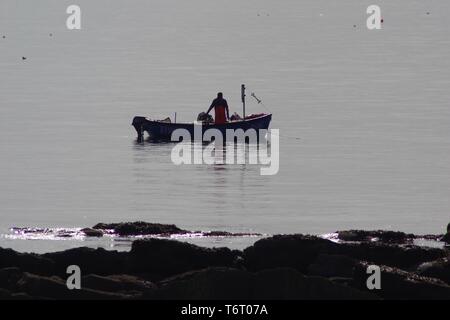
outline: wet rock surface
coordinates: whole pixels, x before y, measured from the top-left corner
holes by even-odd
[[[354,230],[349,230],[347,231],[339,231],[337,232],[339,240],[348,241],[355,241],[359,242],[368,241],[380,241],[384,243],[389,243],[400,244],[412,242],[412,241],[416,236],[413,234],[407,234],[402,232],[394,231],[388,231],[378,230],[374,231]]]
[[[315,236],[297,234],[291,235],[279,235],[262,239],[242,251],[225,248],[205,248],[179,241],[154,238],[135,240],[129,252],[108,251],[103,249],[80,248],[40,255],[28,253],[19,253],[9,249],[0,249],[0,299],[214,299],[450,299],[449,249],[414,246],[409,240],[415,235],[378,231],[352,231],[340,232],[339,243]],[[95,230],[119,229],[128,234],[132,232],[185,232],[175,226],[139,224],[131,226],[96,225]],[[67,269],[71,265],[79,266],[81,271],[81,290],[69,290],[66,285]],[[374,264],[379,267],[381,279],[381,290],[371,290],[367,289],[367,267]]]
[[[443,281],[450,285],[450,260],[448,256],[447,258],[439,259],[434,261],[422,263],[417,269],[417,274],[427,277],[430,277],[442,280]]]
[[[37,240],[42,239],[52,240],[71,239],[100,238],[106,236],[113,238],[130,238],[143,237],[148,238],[152,237],[165,238],[182,238],[205,237],[261,237],[264,235],[257,233],[246,232],[235,233],[217,230],[211,231],[192,231],[182,229],[172,224],[165,224],[151,223],[140,221],[134,222],[108,223],[99,223],[92,227],[80,228],[46,228],[24,227],[11,227],[10,234],[0,235],[13,239],[20,239],[24,240],[31,239]]]
[[[103,231],[91,228],[83,228],[85,229],[81,229],[81,233],[82,231],[86,236],[91,237],[103,237]]]
[[[143,222],[142,220],[137,222],[113,223],[100,223],[94,226],[93,229],[102,230],[112,230],[112,232],[122,236],[139,235],[165,235],[176,234],[189,233],[189,231],[183,230],[174,225],[151,223]]]
[[[151,223],[140,221],[135,222],[115,223],[100,223],[92,227],[92,229],[101,231],[105,233],[114,234],[121,236],[146,236],[157,235],[163,237],[174,235],[183,235],[198,234],[205,237],[229,237],[252,236],[261,236],[261,234],[255,233],[234,233],[223,231],[191,231],[182,229],[172,224],[163,224]]]

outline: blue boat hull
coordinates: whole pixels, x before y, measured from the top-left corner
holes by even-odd
[[[216,129],[220,131],[225,138],[227,129],[235,130],[242,129],[244,132],[250,129],[256,130],[257,132],[262,129],[267,130],[270,124],[272,118],[272,114],[265,114],[258,117],[237,121],[228,122],[224,124],[205,124],[201,125],[193,123],[174,123],[151,120],[145,117],[136,116],[133,120],[132,124],[138,135],[138,140],[142,140],[144,137],[144,132],[148,133],[150,139],[155,140],[159,140],[170,141],[174,131],[178,129],[186,129],[194,140],[194,132],[201,128],[202,132],[202,136],[205,131],[209,129]]]

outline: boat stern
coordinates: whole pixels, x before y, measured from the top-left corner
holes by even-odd
[[[136,130],[138,137],[138,141],[142,141],[142,140],[144,136],[144,125],[146,121],[148,121],[149,120],[145,117],[140,116],[136,116],[133,118],[132,125]]]

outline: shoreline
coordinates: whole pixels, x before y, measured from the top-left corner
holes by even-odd
[[[352,230],[336,232],[340,242],[314,236],[298,234],[273,236],[261,239],[243,250],[234,250],[227,248],[207,248],[171,239],[151,238],[134,240],[130,251],[118,251],[83,247],[44,254],[20,253],[13,250],[0,248],[0,299],[140,299],[161,300],[182,299],[404,299],[450,299],[450,251],[448,247],[436,248],[415,245],[410,241],[418,236],[401,232]],[[181,231],[176,226],[142,223],[144,222],[115,225],[113,230],[122,234],[155,234],[163,230],[169,234]],[[67,266],[78,265],[81,272],[81,290],[67,290]],[[374,265],[380,269],[381,290],[367,289],[368,267]],[[98,227],[84,230],[94,236],[101,236],[95,231],[112,229]],[[447,232],[443,239],[449,241]]]
[[[215,230],[188,230],[172,224],[149,223],[141,221],[133,222],[109,223],[98,223],[90,227],[11,227],[0,234],[0,247],[12,249],[18,252],[25,253],[29,252],[42,254],[62,251],[79,247],[102,248],[109,250],[127,251],[131,250],[133,241],[152,238],[176,240],[207,248],[226,247],[235,250],[243,250],[252,245],[257,241],[277,235],[288,235],[294,233],[260,233],[253,231],[247,231],[234,232]],[[411,244],[426,247],[443,248],[446,242],[440,240],[444,238],[445,234],[416,234],[408,232],[388,230],[347,229],[343,230],[325,233],[303,233],[340,243],[364,241],[376,241]]]

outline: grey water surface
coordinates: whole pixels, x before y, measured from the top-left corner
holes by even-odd
[[[100,222],[143,221],[174,224],[188,230],[221,230],[236,232],[321,234],[353,228],[398,230],[416,233],[442,233],[450,218],[450,4],[448,0],[403,0],[399,1],[331,0],[196,0],[186,1],[164,0],[80,0],[82,30],[68,30],[66,9],[73,1],[43,0],[39,1],[1,0],[0,8],[0,246],[23,251],[45,252],[86,245],[128,249],[131,242],[111,239],[24,239],[12,236],[11,227],[83,228]],[[175,166],[170,159],[172,144],[137,143],[131,120],[136,114],[160,119],[177,114],[177,120],[189,122],[206,109],[218,91],[223,91],[232,111],[241,113],[240,90],[242,82],[263,101],[264,107],[248,97],[247,113],[273,112],[272,128],[280,129],[280,170],[276,176],[261,176],[259,165],[193,165]],[[187,239],[208,246],[244,247],[255,241],[255,237]],[[380,5],[384,22],[381,30],[368,30],[366,8],[371,4]]]

